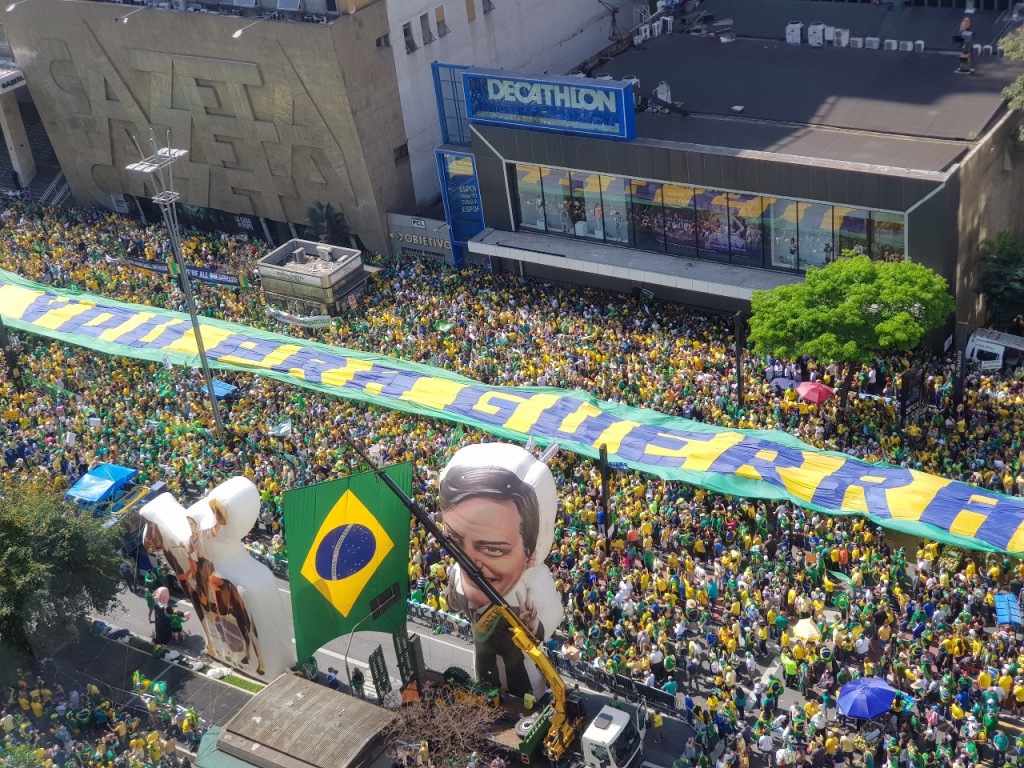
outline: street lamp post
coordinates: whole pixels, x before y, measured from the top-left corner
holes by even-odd
[[[159,148],[151,128],[150,135],[151,155],[146,157],[134,136],[133,140],[142,158],[138,163],[129,164],[125,169],[130,172],[148,175],[152,181],[156,193],[152,200],[160,208],[179,271],[181,284],[186,300],[209,399],[217,438],[224,439],[224,429],[200,327],[191,283],[182,251],[176,205],[180,196],[174,189],[172,165],[177,161],[188,156],[188,150],[170,148],[170,130],[167,136],[167,146]]]

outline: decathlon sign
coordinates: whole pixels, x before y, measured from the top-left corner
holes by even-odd
[[[627,140],[635,137],[634,112],[632,85],[624,82],[595,80],[573,77],[556,77],[536,78],[504,71],[473,68],[462,72],[468,119],[473,122]]]

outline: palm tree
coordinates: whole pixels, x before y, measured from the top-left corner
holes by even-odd
[[[352,231],[342,210],[334,208],[332,203],[317,202],[306,210],[310,233],[322,242],[334,245],[346,245],[350,243]]]

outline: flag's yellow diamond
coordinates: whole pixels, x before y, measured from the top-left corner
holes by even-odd
[[[347,617],[369,581],[394,545],[384,528],[351,490],[347,490],[334,505],[319,529],[301,569],[301,573],[343,616]]]

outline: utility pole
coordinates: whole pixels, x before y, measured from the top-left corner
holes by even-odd
[[[188,150],[170,148],[170,131],[167,132],[167,145],[159,149],[152,128],[150,134],[151,155],[146,157],[134,136],[133,141],[140,154],[140,162],[128,165],[126,171],[148,175],[153,183],[156,194],[152,199],[161,211],[180,275],[180,282],[186,300],[209,399],[215,429],[218,439],[224,439],[224,427],[221,419],[218,402],[202,336],[190,280],[181,247],[180,232],[177,215],[176,204],[180,196],[174,189],[172,165],[188,156]]]
[[[7,328],[0,314],[0,351],[6,364],[10,379],[19,392],[23,391],[24,384],[18,364],[18,355],[16,350],[11,346]]]
[[[745,406],[744,389],[744,377],[743,358],[745,346],[745,322],[741,312],[737,311],[734,317],[734,321],[735,327],[734,331],[736,350],[736,362],[737,401],[738,405],[737,420]]]

